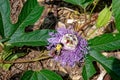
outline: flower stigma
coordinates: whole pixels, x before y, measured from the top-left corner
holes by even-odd
[[[64,46],[63,48],[67,50],[75,50],[76,46],[77,46],[78,42],[77,36],[73,34],[67,34],[63,35],[63,36],[60,41]]]

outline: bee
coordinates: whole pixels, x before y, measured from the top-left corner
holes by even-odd
[[[63,47],[63,44],[59,43],[60,44],[57,44],[55,48],[51,51],[51,55],[54,57],[56,55],[58,55],[59,56]]]
[[[61,44],[57,44],[55,50],[56,48],[56,54],[59,55],[60,55],[60,53],[63,47],[64,46],[60,43]]]

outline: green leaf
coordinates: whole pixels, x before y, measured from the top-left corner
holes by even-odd
[[[47,39],[50,37],[49,34],[49,32],[55,31],[53,30],[44,29],[42,30],[37,30],[32,32],[21,34],[23,35],[17,35],[19,36],[11,37],[13,38],[6,43],[11,44],[14,46],[20,46],[18,47],[26,45],[29,46],[46,46],[48,43]]]
[[[27,71],[26,71],[21,78],[21,80],[63,80],[61,77],[54,72],[49,70],[33,71],[31,70]]]
[[[120,0],[112,0],[112,9],[115,20],[116,27],[119,32],[120,32]]]
[[[24,28],[29,25],[32,24],[38,20],[42,13],[44,9],[44,7],[41,7],[37,1],[38,0],[27,0],[27,2],[23,5],[25,5],[22,10],[19,17],[18,22],[14,25],[13,26],[10,20],[10,5],[9,0],[0,0],[0,10],[2,17],[3,24],[4,28],[4,32],[5,38],[9,38],[10,36],[14,37],[19,35],[18,34],[20,35],[21,33],[21,36],[24,31]]]
[[[101,54],[101,53],[94,50],[90,50],[89,53],[89,54],[95,61],[99,62],[110,75],[113,79],[114,80],[120,80],[120,60],[117,60],[117,59],[110,57],[112,58],[107,58]]]
[[[52,71],[48,70],[41,70],[39,73],[43,74],[45,76],[50,80],[63,80],[59,75]]]
[[[76,5],[83,7],[81,8],[86,8],[87,6],[93,2],[93,0],[63,0],[66,2]]]
[[[89,80],[96,72],[96,71],[92,62],[91,58],[88,56],[86,56],[85,63],[85,64],[82,71],[82,75],[84,80]]]
[[[24,5],[18,19],[18,21],[15,25],[16,29],[14,33],[11,38],[11,39],[18,36],[19,35],[23,35],[23,34],[25,31],[25,27],[28,27],[26,26],[31,25],[35,23],[40,17],[44,9],[44,7],[40,6],[38,2],[36,1],[38,0],[27,0],[27,1]]]
[[[3,39],[4,37],[4,31],[2,19],[1,12],[0,15],[0,34]]]
[[[0,0],[0,11],[2,18],[3,25],[2,32],[3,33],[4,33],[5,38],[9,38],[9,35],[10,37],[13,33],[15,29],[11,22],[10,17],[10,5],[9,0]],[[2,27],[1,25],[0,29]],[[0,24],[1,24],[1,23],[0,22]],[[3,31],[3,29],[4,29],[4,30]]]
[[[99,28],[100,28],[106,25],[111,18],[112,14],[112,13],[109,8],[105,7],[99,14],[96,24],[96,27]]]
[[[26,45],[31,46],[42,46],[47,45],[47,39],[45,39],[49,37],[49,31],[51,30],[41,30],[41,31],[39,30],[27,33],[25,33],[25,30],[24,32],[26,26],[33,24],[38,20],[42,13],[44,9],[44,7],[41,7],[37,1],[38,0],[27,0],[27,2],[23,5],[25,5],[22,10],[19,16],[18,22],[15,24],[16,30],[12,36],[11,36],[9,41],[6,43],[9,43],[15,46],[22,46]]]
[[[120,42],[120,34],[119,33],[117,34],[113,34],[109,33],[111,34],[105,34],[101,35],[89,40],[88,42],[90,47],[95,49],[99,51],[110,51],[120,49],[120,44],[119,46]]]

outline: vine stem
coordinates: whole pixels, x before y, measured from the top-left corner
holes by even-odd
[[[96,2],[93,7],[90,13],[90,20],[92,15],[92,14],[95,8],[99,1],[100,0],[96,0]]]
[[[16,61],[7,61],[3,60],[5,61],[0,61],[0,65],[2,62],[3,64],[7,64],[20,63],[25,63],[34,62],[45,59],[52,58],[49,56],[46,56],[42,57],[29,60]]]
[[[87,20],[87,14],[86,9],[84,9],[84,12],[85,16],[84,14],[85,18],[85,23]]]

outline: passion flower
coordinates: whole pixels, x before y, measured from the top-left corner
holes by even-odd
[[[88,45],[86,40],[78,35],[72,28],[68,28],[62,27],[63,28],[58,28],[57,31],[57,33],[50,33],[51,38],[48,39],[48,42],[51,44],[47,47],[50,51],[50,56],[54,57],[54,61],[55,60],[59,62],[64,66],[66,65],[73,66],[77,63],[83,61],[83,59],[85,55],[86,53],[87,55],[87,45]]]

